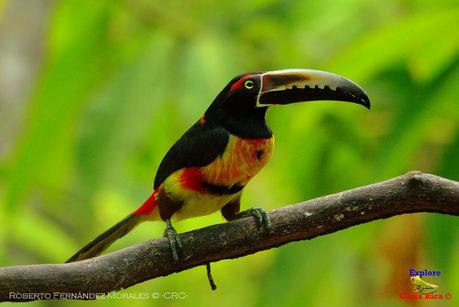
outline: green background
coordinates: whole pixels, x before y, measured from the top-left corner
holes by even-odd
[[[317,102],[270,108],[268,121],[276,136],[276,147],[271,161],[251,182],[244,193],[243,207],[258,206],[270,209],[390,178],[411,170],[419,170],[459,180],[459,3],[454,0],[407,0],[241,1],[47,1],[0,1],[0,266],[62,262],[88,241],[136,208],[150,193],[155,172],[164,154],[174,141],[199,118],[216,95],[234,75],[245,72],[299,67],[326,70],[349,77],[364,87],[372,100],[371,112],[356,105],[335,102]],[[413,214],[373,222],[309,241],[298,242],[243,258],[215,263],[213,273],[219,289],[211,293],[203,266],[146,282],[122,291],[126,293],[186,292],[186,299],[130,300],[101,300],[94,302],[34,302],[31,306],[69,306],[79,304],[107,306],[135,305],[186,306],[405,306],[398,294],[411,291],[409,268],[441,270],[441,277],[425,279],[440,286],[440,293],[452,292],[451,305],[459,304],[459,220],[455,217],[432,214]],[[162,235],[163,223],[145,223],[111,247],[115,250]],[[223,222],[219,214],[176,223],[179,232]]]

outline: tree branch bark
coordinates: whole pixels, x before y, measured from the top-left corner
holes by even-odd
[[[0,268],[0,301],[12,301],[61,298],[73,298],[65,295],[72,293],[88,295],[72,297],[78,299],[93,299],[95,295],[126,288],[144,281],[184,270],[211,262],[239,257],[279,246],[293,241],[304,240],[331,233],[356,225],[401,214],[419,212],[433,212],[459,216],[459,183],[432,175],[419,172],[412,172],[389,180],[288,206],[270,212],[273,229],[272,233],[267,234],[258,229],[254,218],[246,218],[231,222],[211,226],[185,233],[180,235],[183,246],[182,260],[178,265],[174,264],[168,240],[163,238],[142,243],[109,254],[75,263],[27,265]]]

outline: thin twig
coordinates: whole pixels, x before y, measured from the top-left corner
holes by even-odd
[[[206,266],[208,280],[212,290],[214,291],[218,288],[217,287],[214,281],[212,276],[211,267],[210,263],[207,263]]]

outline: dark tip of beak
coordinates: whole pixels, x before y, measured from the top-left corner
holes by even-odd
[[[336,97],[333,97],[333,95],[330,95],[332,100],[339,100],[351,102],[359,104],[370,110],[371,104],[368,96],[362,88],[356,84],[352,83],[346,81],[346,82],[343,86],[336,89]]]
[[[368,97],[364,98],[362,98],[361,101],[363,106],[365,106],[369,111],[371,107],[370,101]]]
[[[363,92],[361,97],[358,98],[355,102],[359,104],[360,104],[365,107],[369,110],[371,108],[371,104],[368,96]]]

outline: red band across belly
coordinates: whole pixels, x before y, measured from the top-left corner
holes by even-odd
[[[223,195],[234,194],[242,190],[245,187],[241,185],[223,186],[225,185],[216,185],[205,181],[203,177],[200,169],[196,167],[192,167],[183,170],[179,178],[180,182],[182,188],[205,194]]]

